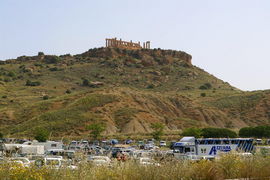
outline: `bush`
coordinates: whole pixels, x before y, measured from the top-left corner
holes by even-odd
[[[90,83],[89,80],[85,79],[83,79],[83,81],[82,85],[85,86],[89,86]]]
[[[38,52],[38,56],[44,56],[45,55],[44,52]]]
[[[48,69],[51,71],[56,71],[60,70],[56,67],[53,67]]]
[[[153,123],[151,126],[151,127],[153,130],[152,135],[155,140],[160,140],[161,136],[165,133],[163,132],[165,127],[164,124],[160,123]]]
[[[201,93],[201,95],[200,93],[201,97],[206,97],[206,93]]]
[[[184,130],[181,135],[184,136],[193,136],[197,138],[201,137],[202,133],[202,130],[199,128],[188,128]]]
[[[49,96],[48,95],[44,95],[43,98],[43,100],[48,100],[49,98]]]
[[[96,140],[100,138],[101,136],[101,134],[106,128],[105,124],[101,123],[95,123],[90,125],[86,128],[91,131],[90,134],[94,140]]]
[[[48,64],[55,64],[61,61],[61,58],[57,56],[45,56],[45,62]]]
[[[0,132],[0,138],[1,140],[4,136],[3,133]]]
[[[205,90],[213,88],[211,87],[213,86],[209,83],[205,83],[205,84],[199,87],[199,89]]]
[[[3,95],[2,98],[5,98],[3,99],[7,98],[7,95]]]
[[[66,91],[67,94],[70,94],[71,92],[70,88],[69,90],[68,88]]]
[[[265,138],[269,138],[270,136],[270,126],[257,126],[255,127],[245,127],[240,129],[239,132],[239,136],[242,137],[248,137]]]
[[[205,138],[236,138],[237,136],[236,132],[233,131],[229,129],[223,128],[203,128],[202,131],[202,136]]]
[[[34,136],[37,141],[42,142],[46,142],[49,136],[49,133],[46,129],[42,128],[37,128],[35,131],[35,136]]]
[[[151,84],[146,87],[149,89],[153,89],[155,87],[153,86],[155,85]]]
[[[10,77],[16,77],[16,73],[11,71],[10,73],[9,71],[7,75]]]
[[[38,86],[42,84],[38,81],[33,81],[33,82],[29,80],[27,80],[25,85],[28,86]]]

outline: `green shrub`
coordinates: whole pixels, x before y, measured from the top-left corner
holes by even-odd
[[[184,136],[193,136],[197,138],[201,137],[202,133],[202,129],[198,128],[187,128],[186,130],[185,128],[181,135]]]
[[[71,92],[70,88],[69,90],[68,88],[66,91],[67,94],[70,94]]]
[[[10,73],[9,71],[7,75],[10,77],[16,77],[16,73],[12,71]]]
[[[104,130],[105,132],[106,127],[105,124],[101,123],[95,123],[90,125],[86,128],[91,131],[90,134],[94,140],[96,140],[100,138],[101,136],[101,134]]]
[[[89,86],[90,83],[89,80],[85,79],[83,79],[83,81],[82,85],[85,86]]]
[[[270,126],[257,126],[255,127],[245,127],[240,129],[239,132],[239,136],[242,137],[248,137],[265,138],[269,138],[270,136]]]
[[[204,90],[211,89],[212,87],[213,86],[209,83],[205,83],[205,84],[200,86],[199,89]]]
[[[28,86],[38,86],[42,84],[38,81],[33,81],[33,82],[29,80],[27,80],[25,85]]]
[[[154,87],[154,85],[152,84],[150,84],[146,87],[149,89],[153,89]]]
[[[47,138],[48,140],[49,134],[49,133],[46,129],[42,128],[37,128],[34,133],[34,137],[37,141],[42,142],[46,142]]]
[[[151,127],[153,130],[152,135],[155,140],[160,140],[161,136],[165,133],[164,132],[165,125],[161,123],[153,123],[151,126]]]
[[[38,52],[38,56],[44,56],[45,55],[44,52]]]
[[[1,140],[4,136],[3,133],[0,132],[0,138]]]
[[[49,55],[45,56],[45,58],[44,59],[47,64],[56,64],[61,61],[61,58],[57,56],[53,55],[47,56]]]
[[[7,98],[7,95],[3,95],[2,98],[5,98],[3,99]]]
[[[60,70],[56,67],[53,67],[48,69],[51,71],[56,71]]]
[[[49,98],[49,96],[48,95],[44,95],[43,98],[43,100],[48,100]]]
[[[233,131],[229,129],[223,128],[203,128],[202,131],[202,136],[205,138],[236,138],[237,136],[236,132]]]
[[[200,93],[201,97],[206,97],[206,93],[201,93],[201,95]]]

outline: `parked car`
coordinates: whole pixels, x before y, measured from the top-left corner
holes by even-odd
[[[166,141],[160,141],[160,147],[165,147],[166,145]]]
[[[154,160],[148,157],[143,157],[139,159],[139,163],[142,165],[149,165],[160,166],[160,164],[155,162],[154,161]]]
[[[88,156],[87,161],[94,164],[95,165],[99,166],[102,165],[110,165],[111,161],[109,157],[105,156]]]
[[[10,162],[14,162],[22,165],[25,167],[30,167],[30,162],[28,158],[22,157],[13,157],[15,158],[10,158],[9,160]]]

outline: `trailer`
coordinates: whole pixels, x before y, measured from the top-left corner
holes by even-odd
[[[252,152],[254,149],[253,139],[251,138],[198,138],[198,139],[194,137],[183,137],[180,141],[175,143],[173,147],[174,151],[174,156],[179,158],[196,157],[202,158],[205,157],[215,157],[219,154],[221,153],[225,153],[233,151],[242,152]]]
[[[5,148],[5,151],[10,153],[11,154],[18,154],[31,155],[29,154],[36,155],[43,155],[45,151],[44,150],[44,146],[42,145],[33,145],[17,144],[4,144]]]

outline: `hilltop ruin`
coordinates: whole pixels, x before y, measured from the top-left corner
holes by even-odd
[[[132,50],[139,49],[150,49],[150,41],[143,42],[143,46],[140,45],[140,42],[136,43],[135,43],[131,41],[130,42],[126,41],[122,41],[122,40],[123,39],[117,40],[117,38],[113,38],[111,39],[105,39],[106,41],[106,47],[120,48],[129,49],[134,49]]]

